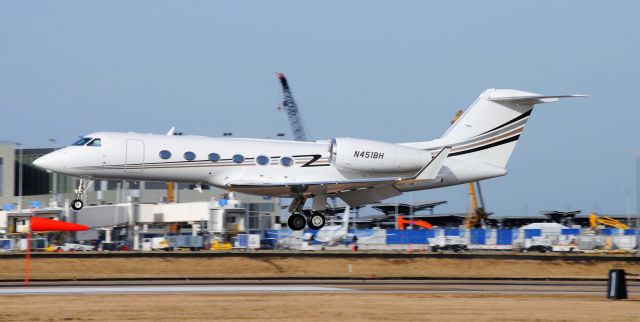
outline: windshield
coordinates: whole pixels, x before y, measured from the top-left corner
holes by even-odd
[[[85,137],[80,139],[71,145],[74,146],[83,146],[93,138]]]
[[[101,140],[100,138],[96,138],[88,144],[87,145],[87,146],[100,147],[101,145]]]

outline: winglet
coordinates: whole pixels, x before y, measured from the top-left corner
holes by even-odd
[[[175,132],[175,127],[172,127],[166,134],[166,135],[171,136],[173,136]]]
[[[434,180],[437,176],[445,160],[448,156],[451,150],[451,146],[446,146],[434,157],[430,161],[430,162],[421,169],[412,179],[417,180]]]

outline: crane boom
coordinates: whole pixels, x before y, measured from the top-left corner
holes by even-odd
[[[296,141],[309,141],[304,128],[297,105],[295,101],[292,93],[290,89],[286,78],[283,73],[278,73],[276,74],[281,83],[284,97],[283,102],[283,106],[286,111],[291,129],[293,133],[293,136]]]
[[[628,225],[620,221],[607,216],[600,217],[595,213],[590,213],[589,220],[590,228],[597,233],[599,233],[599,229],[598,224],[601,224],[607,226],[613,227],[619,229],[629,229]]]

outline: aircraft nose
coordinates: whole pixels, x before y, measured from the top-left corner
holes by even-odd
[[[34,165],[45,170],[54,171],[58,170],[60,167],[61,163],[57,153],[53,152],[40,157],[33,161],[33,165]]]
[[[43,155],[45,156],[42,156],[33,161],[33,165],[46,170],[49,170],[50,162],[51,164],[51,158],[47,155]]]

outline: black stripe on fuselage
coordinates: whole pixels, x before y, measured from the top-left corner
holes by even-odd
[[[331,164],[313,164],[317,161],[323,156],[319,154],[315,154],[317,155],[313,155],[311,160],[310,160],[301,166],[302,167],[311,167],[324,166],[328,166]],[[303,157],[301,156],[293,156],[294,158],[297,157]]]
[[[449,156],[453,156],[462,155],[470,153],[476,152],[494,147],[518,140],[520,135],[516,135],[516,136],[511,137],[498,141],[482,146],[470,149],[449,154]]]
[[[194,160],[190,161],[186,160],[182,161],[172,161],[154,162],[139,164],[141,163],[131,164],[123,164],[105,165],[106,168],[113,167],[126,167],[137,166],[139,167],[143,165],[149,168],[163,168],[168,166],[166,165],[173,165],[181,167],[194,167],[232,165],[243,166],[255,165],[255,162],[246,162],[255,160],[255,157],[246,157],[244,162],[240,163],[232,162],[232,159],[219,159],[218,161],[202,160]],[[311,154],[307,155],[294,155],[291,157],[300,159],[303,158],[311,158],[311,160],[307,162],[304,160],[295,160],[296,163],[305,162],[303,166],[307,167],[314,166],[326,166],[323,164],[312,164],[314,163],[322,158],[322,155],[318,154]],[[271,159],[276,160],[282,156],[272,156]]]

